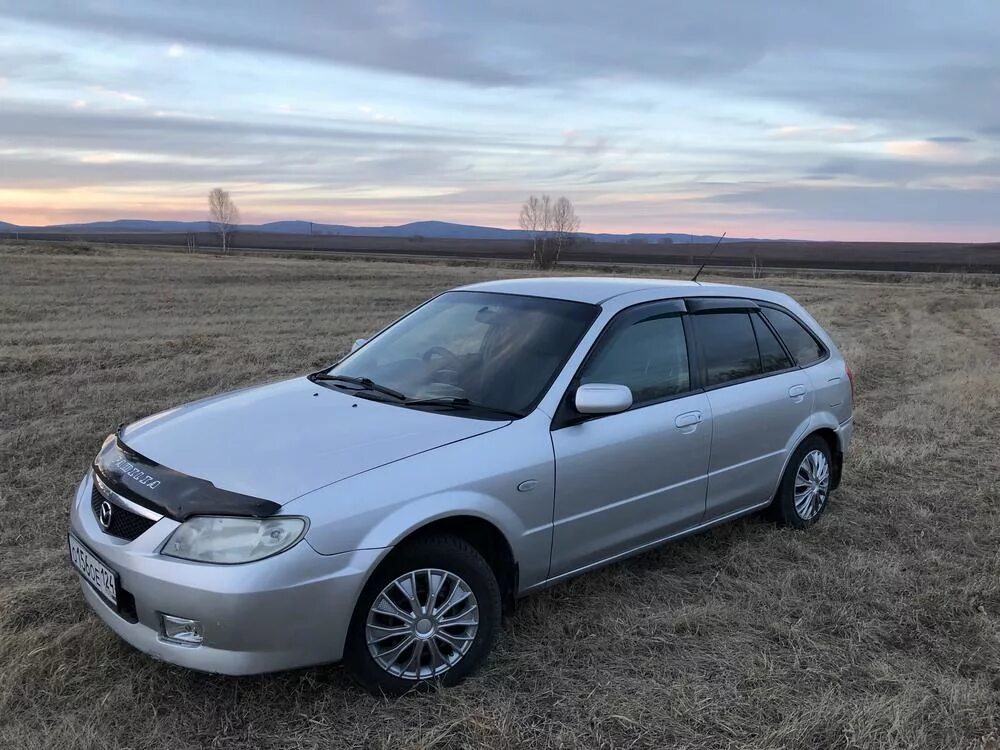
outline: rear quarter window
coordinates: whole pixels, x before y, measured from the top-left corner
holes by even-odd
[[[751,318],[760,354],[763,372],[767,373],[779,371],[793,367],[793,363],[773,332],[758,314],[752,313]]]
[[[813,364],[824,358],[827,353],[826,349],[811,332],[789,314],[773,308],[762,308],[761,311],[774,328],[798,364],[803,367]]]
[[[692,317],[702,351],[704,361],[706,386],[713,386],[762,374],[761,362],[750,316],[744,311],[734,312],[697,314]]]

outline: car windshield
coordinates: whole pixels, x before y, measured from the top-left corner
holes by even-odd
[[[389,402],[416,408],[452,405],[525,415],[541,397],[599,311],[589,304],[544,298],[494,293],[457,291],[445,293],[418,308],[326,372],[325,378],[336,376],[371,382],[406,396]],[[419,400],[433,403],[411,404]]]

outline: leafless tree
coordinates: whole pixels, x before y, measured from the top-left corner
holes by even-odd
[[[218,187],[211,190],[208,196],[210,218],[220,238],[222,253],[227,254],[230,249],[232,235],[238,226],[240,219],[240,214],[228,191]]]
[[[558,263],[561,253],[572,245],[581,223],[570,200],[561,196],[554,204],[551,214],[551,226],[553,251],[545,267],[554,267]]]
[[[575,241],[580,225],[580,221],[570,200],[565,197],[561,197],[553,201],[549,195],[536,196],[531,194],[520,210],[519,226],[530,235],[532,263],[540,269],[551,269],[557,265],[561,253]]]
[[[544,267],[543,260],[546,255],[545,251],[552,220],[552,204],[551,199],[547,194],[539,198],[532,194],[523,205],[519,217],[519,224],[522,229],[530,234],[532,253],[532,262],[539,267]]]

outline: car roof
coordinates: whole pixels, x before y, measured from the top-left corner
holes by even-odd
[[[666,298],[705,296],[745,296],[760,297],[763,290],[724,284],[715,284],[678,280],[618,277],[543,277],[491,281],[472,284],[457,288],[462,291],[475,291],[514,294],[575,301],[600,305],[615,297],[638,292],[656,292],[655,297]]]

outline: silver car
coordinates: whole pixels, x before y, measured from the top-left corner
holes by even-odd
[[[482,663],[494,641],[503,613],[521,596],[680,537],[767,507],[779,523],[801,528],[817,522],[838,482],[852,433],[852,376],[833,341],[801,306],[784,294],[749,287],[619,278],[561,278],[488,282],[445,292],[418,307],[321,372],[196,401],[121,427],[107,438],[73,500],[68,544],[87,601],[108,626],[139,650],[174,664],[224,674],[251,674],[342,660],[368,688],[394,694],[428,682],[456,683]]]

